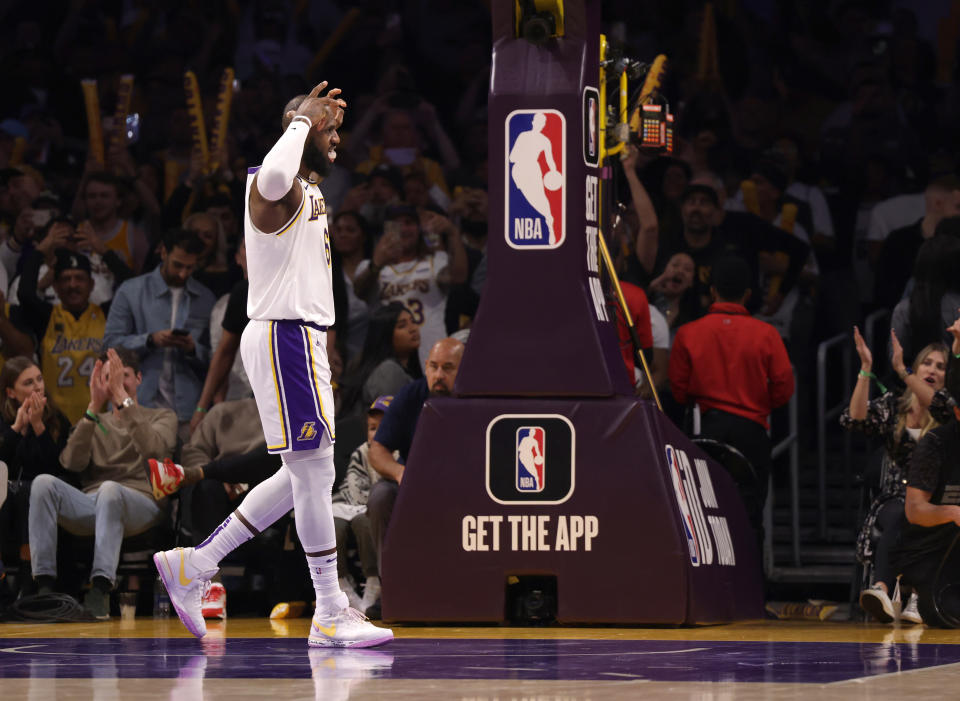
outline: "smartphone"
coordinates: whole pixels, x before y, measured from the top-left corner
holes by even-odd
[[[47,225],[50,221],[52,217],[52,211],[45,209],[33,210],[32,219],[33,226],[37,228],[41,228]]]
[[[140,135],[140,117],[139,113],[132,113],[127,116],[125,126],[126,144],[129,145],[135,144],[139,141]]]
[[[175,328],[171,330],[172,335],[183,336],[189,335],[189,330],[182,328]]]

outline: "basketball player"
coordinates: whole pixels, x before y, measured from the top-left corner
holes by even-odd
[[[304,97],[293,99],[284,110],[284,133],[266,156],[262,166],[248,173],[245,213],[245,236],[249,279],[248,314],[251,319],[241,337],[241,353],[255,396],[269,452],[281,454],[283,465],[277,473],[253,489],[242,504],[200,546],[157,553],[153,558],[180,618],[192,633],[200,638],[207,632],[201,612],[202,593],[225,555],[260,532],[292,508],[316,593],[316,608],[307,644],[322,647],[369,647],[393,640],[392,631],[374,626],[348,604],[347,596],[339,589],[335,534],[330,494],[334,480],[333,444],[333,400],[326,351],[326,330],[334,321],[330,246],[325,205],[317,183],[331,171],[345,104],[336,88],[321,97],[325,80]]]
[[[545,192],[544,176],[539,163],[540,153],[544,154],[548,168],[548,174],[556,172],[557,168],[553,155],[551,142],[542,132],[547,120],[545,114],[538,112],[533,117],[531,129],[519,134],[509,156],[509,160],[512,165],[511,174],[516,185],[532,207],[545,218],[549,233],[549,240],[554,242],[554,221]]]

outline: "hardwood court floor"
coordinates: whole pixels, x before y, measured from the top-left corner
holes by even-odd
[[[0,624],[0,699],[57,699],[241,699],[252,698],[350,700],[390,698],[395,699],[478,701],[601,701],[632,698],[725,701],[729,699],[960,699],[960,632],[913,627],[895,628],[875,624],[762,621],[691,628],[601,628],[395,627],[396,641],[372,650],[307,649],[308,618],[279,622],[250,618],[210,623],[208,637],[195,641],[176,620],[114,620],[105,624]]]

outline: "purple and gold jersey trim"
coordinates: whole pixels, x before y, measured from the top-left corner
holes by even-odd
[[[270,356],[273,373],[273,377],[277,398],[277,405],[279,410],[281,429],[283,438],[282,443],[278,445],[268,446],[268,452],[287,450],[289,442],[289,436],[285,419],[284,404],[281,394],[281,384],[276,340],[277,328],[276,322],[271,321],[269,333],[270,343]]]
[[[324,393],[320,380],[320,366],[312,345],[317,337],[311,330],[322,331],[323,327],[296,320],[270,321],[270,351],[274,382],[280,416],[282,439],[279,443],[267,446],[269,452],[276,452],[306,450],[319,448],[324,434],[328,436],[331,444],[335,439],[328,410],[333,407],[324,407]]]
[[[279,237],[291,228],[297,221],[304,210],[304,206],[308,196],[304,193],[302,195],[300,206],[295,214],[285,226],[274,234]]]

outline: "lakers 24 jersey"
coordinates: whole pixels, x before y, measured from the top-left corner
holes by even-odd
[[[76,318],[59,304],[54,306],[41,345],[42,372],[47,393],[51,396],[73,425],[81,418],[90,400],[89,380],[97,359],[102,351],[106,317],[99,305],[90,303],[80,317]]]
[[[332,326],[335,320],[332,286],[331,253],[325,204],[319,188],[298,176],[296,182],[304,191],[299,208],[287,223],[275,232],[261,232],[253,223],[250,211],[250,190],[258,168],[248,170],[244,212],[246,253],[248,265],[249,289],[247,311],[251,320],[302,320],[326,327]]]

